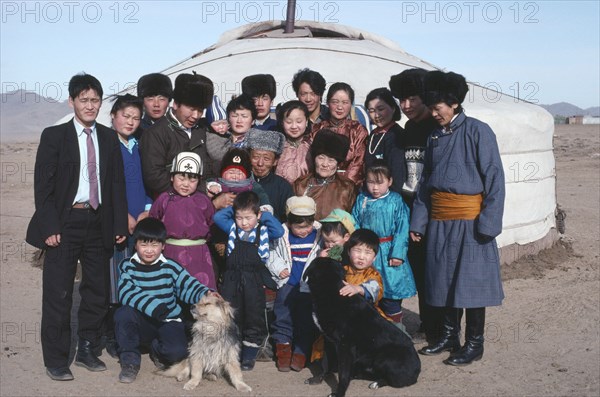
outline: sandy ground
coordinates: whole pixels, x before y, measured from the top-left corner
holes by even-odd
[[[485,354],[482,360],[467,367],[459,368],[443,365],[444,356],[422,358],[422,372],[417,384],[405,389],[382,388],[376,391],[369,390],[367,381],[353,380],[348,391],[348,396],[473,396],[512,395],[600,396],[600,345],[599,328],[600,306],[599,242],[600,126],[557,126],[555,141],[558,181],[558,201],[567,212],[567,229],[561,244],[550,251],[503,268],[506,298],[502,307],[488,309]],[[0,392],[2,396],[57,395],[96,396],[136,396],[183,395],[226,396],[239,394],[223,380],[202,383],[194,392],[185,392],[177,381],[155,375],[150,360],[144,355],[139,379],[130,386],[117,382],[119,364],[104,353],[103,358],[109,368],[106,372],[92,373],[72,365],[75,382],[53,382],[44,374],[39,337],[41,306],[41,270],[30,265],[34,250],[23,242],[26,227],[33,210],[33,171],[37,143],[10,143],[0,147],[2,171],[1,192],[1,297]],[[278,372],[273,363],[258,363],[255,370],[245,374],[245,380],[253,389],[252,396],[326,396],[331,390],[327,384],[308,386],[303,383],[310,371],[283,374]],[[415,329],[417,302],[414,298],[407,301],[407,324],[409,331]]]

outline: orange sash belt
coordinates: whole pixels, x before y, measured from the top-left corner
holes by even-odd
[[[469,195],[457,194],[446,192],[434,191],[431,195],[431,219],[443,221],[446,220],[474,220],[480,213],[483,200],[483,194]]]

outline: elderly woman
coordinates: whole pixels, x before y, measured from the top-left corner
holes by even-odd
[[[437,355],[444,351],[451,351],[450,357],[443,362],[450,365],[467,365],[482,358],[484,347],[485,307],[500,305],[504,297],[500,275],[499,258],[495,237],[501,233],[505,194],[504,175],[496,137],[488,125],[476,119],[466,116],[461,105],[469,89],[463,76],[450,72],[433,71],[426,74],[424,101],[440,127],[428,137],[424,171],[416,199],[413,205],[410,236],[413,241],[418,241],[426,234],[426,264],[425,268],[426,302],[432,306],[445,308],[442,335],[438,341],[423,348],[419,352],[425,355]],[[459,332],[463,308],[466,308],[466,320],[465,345],[460,346]]]
[[[315,219],[320,220],[326,217],[333,209],[338,208],[350,212],[356,197],[356,187],[353,181],[337,172],[338,166],[346,157],[349,145],[347,138],[325,128],[317,133],[311,146],[311,154],[314,164],[314,171],[296,181],[293,188],[297,196],[306,195],[313,198],[317,206]]]
[[[347,137],[349,141],[349,149],[346,158],[339,165],[340,171],[345,172],[345,176],[353,181],[357,186],[361,186],[364,178],[364,161],[366,142],[368,135],[367,130],[361,125],[359,121],[350,119],[350,114],[354,101],[354,91],[351,86],[345,83],[334,83],[329,89],[327,95],[327,103],[329,107],[330,115],[329,119],[313,125],[311,137],[314,139],[317,132],[323,129],[329,129],[336,133]]]

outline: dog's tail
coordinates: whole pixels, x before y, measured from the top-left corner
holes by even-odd
[[[179,377],[179,375],[183,372],[187,370],[188,366],[188,360],[186,359],[176,364],[175,364],[164,370],[160,370],[156,371],[157,374],[168,377]]]

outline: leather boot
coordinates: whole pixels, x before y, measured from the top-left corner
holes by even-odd
[[[291,360],[290,368],[296,372],[300,372],[305,366],[306,361],[306,357],[304,354],[300,353],[293,353]]]
[[[437,355],[445,351],[456,352],[460,347],[460,341],[459,337],[460,329],[460,323],[462,315],[462,309],[450,308],[446,308],[444,314],[444,319],[441,338],[435,343],[427,346],[419,350],[419,353],[425,355]]]
[[[93,346],[90,341],[82,339],[79,340],[78,348],[75,360],[75,365],[83,367],[89,370],[94,372],[105,371],[106,369],[105,363],[100,360],[97,356],[95,352],[96,346]]]
[[[476,308],[472,309],[466,309],[466,329],[465,344],[460,350],[453,354],[446,360],[443,362],[449,365],[460,366],[468,365],[475,361],[479,360],[483,357],[484,346],[485,308]]]
[[[290,364],[291,366],[291,354],[292,356],[291,348],[291,344],[287,343],[277,343],[276,346],[277,367],[280,372],[289,372],[291,369]]]

